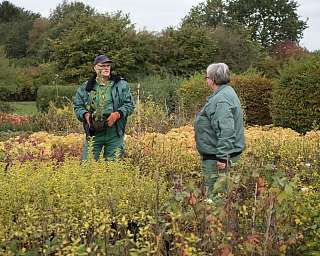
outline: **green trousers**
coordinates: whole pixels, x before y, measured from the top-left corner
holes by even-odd
[[[119,137],[116,131],[116,127],[114,125],[112,128],[108,127],[103,131],[96,134],[92,138],[92,150],[93,156],[95,160],[98,160],[102,151],[103,151],[103,156],[105,160],[113,160],[117,157],[123,157],[124,153],[124,136]],[[87,160],[88,158],[89,151],[88,146],[88,141],[85,137],[83,148],[82,160]]]
[[[223,194],[227,191],[228,187],[229,171],[228,169],[224,170],[218,170],[216,166],[217,161],[215,160],[203,160],[202,163],[202,169],[204,181],[204,185],[206,189],[208,198],[213,200],[214,201],[220,201],[222,198]],[[231,157],[228,168],[232,167],[236,161],[241,157],[239,156],[233,158],[232,159]]]

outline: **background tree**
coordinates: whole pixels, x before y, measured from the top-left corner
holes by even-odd
[[[47,19],[43,18],[37,18],[34,22],[32,28],[29,32],[28,37],[28,45],[27,52],[28,56],[34,56],[32,57],[42,56],[41,51],[39,50],[41,47],[43,42],[43,38],[48,29],[49,24]]]
[[[29,32],[32,28],[34,20],[40,17],[40,15],[27,11],[22,8],[17,7],[8,1],[3,1],[0,5],[0,44],[4,45],[4,48],[7,56],[13,58],[20,58],[25,57],[27,53],[28,41],[28,36]]]
[[[217,26],[213,31],[213,36],[216,43],[217,49],[216,53],[212,57],[211,62],[223,62],[227,64],[234,73],[244,72],[251,67],[255,67],[261,60],[265,56],[265,52],[259,43],[250,40],[250,36],[248,32],[240,28],[233,28],[226,26]]]
[[[182,23],[185,24],[190,24],[198,26],[207,26],[215,28],[215,27],[220,26],[224,24],[226,24],[228,18],[227,13],[227,5],[225,0],[207,0],[206,2],[202,2],[195,6],[191,8],[191,9],[187,15],[183,18]]]
[[[216,43],[214,39],[212,31],[206,27],[198,27],[187,24],[178,29],[168,28],[163,31],[161,36],[159,39],[159,61],[165,70],[169,73],[178,76],[188,76],[192,75],[197,71],[204,71],[208,63],[211,62],[217,50]]]
[[[297,11],[298,3],[293,0],[253,0],[249,1],[245,0],[228,0],[228,16],[230,16],[232,21],[245,25],[251,32],[251,37],[263,46],[267,48],[276,44],[277,43],[285,41],[298,41],[302,37],[303,31],[307,26],[305,21],[300,20]]]
[[[97,54],[107,54],[114,62],[114,67],[121,75],[128,75],[131,68],[135,66],[135,61],[134,52],[130,43],[135,33],[134,28],[127,16],[120,13],[113,15],[106,14],[104,15],[98,15],[90,17],[81,17],[75,25],[70,30],[65,32],[58,38],[52,41],[51,46],[52,56],[52,60],[56,61],[60,75],[68,82],[77,82],[88,77],[91,71],[92,61]]]
[[[227,25],[232,27],[243,26],[250,31],[251,39],[258,42],[266,48],[268,48],[280,42],[289,41],[298,42],[302,36],[303,30],[307,27],[305,21],[299,19],[297,12],[298,3],[293,0],[254,0],[250,1],[244,0],[207,0],[207,1],[196,6],[191,9],[187,16],[183,19],[183,23],[191,23],[200,26],[216,27],[219,25]]]
[[[32,33],[37,35],[38,39],[35,45],[30,42],[29,46],[30,53],[33,49],[37,50],[34,52],[39,62],[48,62],[53,60],[53,54],[51,45],[53,41],[58,39],[72,30],[82,18],[91,17],[95,15],[96,13],[94,9],[88,5],[86,5],[81,2],[72,2],[64,1],[56,7],[51,13],[47,21],[46,19],[37,20],[35,26],[34,24]]]

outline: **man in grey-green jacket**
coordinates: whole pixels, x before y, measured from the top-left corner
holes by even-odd
[[[106,160],[112,158],[112,159],[118,154],[121,158],[124,153],[124,136],[127,118],[134,110],[134,101],[127,82],[122,77],[111,76],[111,65],[112,61],[105,55],[98,55],[92,64],[96,74],[80,86],[76,93],[74,103],[74,109],[77,119],[83,123],[84,130],[86,134],[82,158],[85,161],[88,157],[88,139],[92,137],[93,145],[93,155],[97,161],[103,149],[103,155]]]
[[[202,158],[202,167],[204,179],[204,184],[207,190],[207,195],[209,199],[216,200],[217,195],[221,192],[221,187],[219,187],[217,182],[219,177],[224,176],[229,166],[239,159],[240,155],[245,147],[243,113],[241,107],[239,98],[232,87],[228,84],[230,81],[230,74],[228,66],[223,63],[215,63],[208,66],[207,71],[206,78],[209,88],[213,90],[213,94],[208,99],[201,111],[197,114],[195,122],[195,136],[197,149]]]

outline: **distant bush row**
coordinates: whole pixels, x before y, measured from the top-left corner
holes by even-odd
[[[310,129],[319,128],[320,122],[320,74],[318,70],[320,69],[320,56],[316,54],[303,57],[301,60],[292,60],[282,69],[279,79],[271,79],[254,70],[237,75],[233,74],[231,78],[231,84],[239,95],[244,109],[246,121],[247,125],[262,125],[274,123],[275,125],[292,128],[299,132],[304,133]],[[138,83],[132,83],[130,86],[135,97],[140,103],[153,102],[163,110],[165,114],[169,115],[173,114],[182,117],[186,120],[192,120],[195,114],[202,107],[206,100],[207,96],[211,93],[207,86],[202,74],[197,74],[185,80],[170,77],[162,78],[159,76],[152,76],[142,80]],[[78,86],[41,86],[37,92],[37,107],[42,112],[48,110],[49,103],[52,102],[58,107],[64,106],[67,102],[71,102]],[[8,94],[12,93],[7,87],[0,91],[0,95]]]

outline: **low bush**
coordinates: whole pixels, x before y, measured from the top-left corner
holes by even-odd
[[[151,100],[160,106],[164,106],[164,110],[168,113],[173,113],[177,106],[176,104],[177,102],[177,91],[181,84],[182,80],[176,77],[169,77],[163,78],[159,76],[148,76],[134,84],[130,84],[131,89],[137,99],[139,94],[139,99],[143,102]],[[140,86],[138,89],[138,85]]]
[[[220,178],[218,184],[228,183],[224,204],[211,203],[204,200],[205,192],[202,187],[200,159],[195,149],[193,127],[187,126],[172,130],[165,134],[153,133],[141,133],[137,136],[126,136],[127,153],[126,162],[96,162],[91,160],[80,163],[71,159],[72,155],[66,156],[64,163],[51,162],[50,157],[41,162],[34,158],[24,161],[24,164],[16,163],[21,155],[26,155],[43,146],[44,157],[54,152],[53,141],[67,152],[81,147],[82,139],[76,134],[71,137],[55,136],[45,133],[36,134],[29,137],[23,146],[21,137],[5,142],[0,142],[0,155],[6,156],[12,152],[16,152],[11,162],[0,160],[0,254],[38,254],[84,254],[137,255],[151,254],[166,255],[221,255],[225,253],[236,255],[316,255],[320,252],[319,205],[319,157],[320,131],[312,131],[303,136],[292,130],[269,126],[263,127],[253,127],[246,129],[247,148],[236,165],[228,170],[227,175]]]
[[[49,104],[47,112],[41,113],[35,114],[37,115],[32,116],[32,121],[37,130],[45,131],[53,133],[57,133],[61,132],[66,133],[81,132],[83,131],[82,124],[77,119],[74,112],[72,103],[68,101],[62,106],[58,107],[51,101]]]
[[[68,103],[71,102],[78,88],[78,86],[42,86],[38,89],[37,94],[37,107],[39,111],[44,112],[48,110],[49,104],[51,102],[53,102],[55,106],[60,107],[62,107]]]
[[[172,123],[171,123],[167,113],[161,107],[151,100],[147,100],[144,102],[136,102],[135,110],[132,116],[128,117],[127,133],[129,134],[145,132],[158,132],[162,133],[166,132],[172,128]]]
[[[15,255],[27,253],[38,254],[73,254],[80,255],[89,253],[104,255],[107,251],[111,255],[125,255],[132,248],[136,247],[134,243],[134,237],[142,238],[147,243],[149,239],[142,234],[151,226],[155,214],[154,209],[165,202],[167,197],[166,184],[159,175],[156,179],[150,176],[141,175],[136,167],[124,162],[97,162],[92,160],[82,163],[70,160],[58,167],[54,162],[48,164],[37,162],[37,168],[32,164],[14,165],[7,168],[0,163],[0,254],[10,254]]]
[[[272,123],[271,112],[271,97],[273,82],[271,79],[265,77],[254,71],[249,71],[242,74],[237,75],[233,75],[231,79],[231,84],[237,93],[239,97],[244,108],[244,111],[246,115],[246,123],[250,125],[264,125]]]
[[[34,126],[34,125],[31,120],[31,116],[13,114],[0,112],[0,131],[35,131]]]
[[[14,108],[9,102],[3,101],[0,100],[0,113],[10,113],[14,112],[15,109]],[[1,87],[0,89],[1,91]]]

